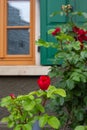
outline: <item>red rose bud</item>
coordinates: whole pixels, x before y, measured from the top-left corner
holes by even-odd
[[[84,46],[84,44],[82,43],[80,43],[80,49],[83,50]]]
[[[58,35],[56,34],[60,33],[61,29],[60,28],[56,28],[52,33],[53,36]]]
[[[75,26],[72,28],[73,32],[78,33],[79,29],[79,28]]]
[[[16,98],[14,94],[10,94],[11,99],[15,99]]]
[[[41,77],[37,80],[38,86],[39,84],[40,89],[45,90],[47,90],[50,84],[50,77],[48,76],[39,76]]]

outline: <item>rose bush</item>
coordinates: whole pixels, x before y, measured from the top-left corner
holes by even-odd
[[[80,24],[75,22],[74,19],[74,18],[77,14],[79,17],[82,16],[86,18],[87,18],[87,13],[83,12],[72,12],[72,11],[69,5],[64,5],[62,6],[62,10],[63,11],[57,13],[61,15],[63,16],[66,15],[67,19],[67,23],[59,26],[57,26],[53,29],[50,29],[48,32],[49,35],[53,36],[56,40],[56,42],[50,42],[42,40],[44,39],[39,39],[36,43],[38,44],[37,45],[46,47],[47,48],[51,47],[56,49],[56,53],[54,56],[53,64],[51,68],[50,67],[49,75],[57,79],[56,83],[56,87],[59,88],[61,85],[61,88],[65,89],[67,93],[67,95],[65,99],[60,97],[51,100],[50,105],[49,109],[52,108],[56,113],[62,124],[63,129],[66,130],[67,130],[67,127],[70,127],[72,129],[77,128],[74,130],[83,130],[81,128],[86,129],[87,127],[87,126],[85,126],[87,123],[87,77],[87,32],[86,27],[87,29],[87,23]],[[55,11],[51,16],[57,14]],[[79,125],[81,126],[77,127],[75,126]],[[84,124],[83,128],[81,125]]]
[[[57,118],[53,115],[49,115],[46,110],[45,108],[47,104],[48,99],[55,98],[56,98],[56,95],[63,97],[67,96],[66,95],[66,91],[65,93],[64,89],[58,88],[58,89],[50,84],[50,77],[48,76],[40,76],[40,77],[37,82],[40,89],[36,91],[30,92],[29,94],[23,95],[15,96],[15,94],[10,94],[10,96],[5,97],[1,99],[0,104],[1,107],[5,107],[8,110],[9,114],[8,116],[3,118],[2,121],[3,122],[7,122],[9,128],[13,128],[15,130],[32,130],[33,126],[33,124],[37,121],[39,121],[39,126],[42,128],[46,125],[48,124],[50,127],[57,129],[59,129],[60,125],[60,122],[58,118]]]

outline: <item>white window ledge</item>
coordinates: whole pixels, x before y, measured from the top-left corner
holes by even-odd
[[[47,75],[49,71],[50,66],[0,66],[0,76],[11,76],[9,75],[16,76],[30,76],[28,75],[34,76],[43,75]]]

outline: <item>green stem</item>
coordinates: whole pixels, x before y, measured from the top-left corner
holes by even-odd
[[[48,99],[43,97],[42,106],[45,107],[45,105],[47,100]],[[41,115],[41,112],[39,112],[39,115]]]
[[[43,106],[45,106],[47,99],[48,98],[44,98],[43,102],[42,103]]]
[[[62,41],[60,41],[60,45],[62,51],[63,50]]]

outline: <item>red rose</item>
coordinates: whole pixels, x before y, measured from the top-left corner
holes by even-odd
[[[83,35],[87,32],[85,31],[84,30],[79,28],[75,26],[73,28],[73,32],[74,32],[79,35]]]
[[[48,76],[40,76],[40,77],[37,82],[40,88],[40,89],[45,90],[47,90],[50,84],[50,77]]]
[[[78,27],[74,26],[73,28],[73,32],[78,33],[79,29]]]
[[[61,29],[60,28],[56,28],[52,33],[53,36],[58,35],[56,34],[60,33]]]
[[[87,41],[87,36],[84,36],[84,40]]]
[[[78,35],[85,35],[85,31],[83,29],[79,29],[78,31]]]
[[[10,96],[13,100],[14,99],[16,98],[14,94],[10,94]]]
[[[75,26],[73,28],[73,32],[77,34],[77,36],[75,36],[75,40],[79,40],[81,43],[85,41],[87,41],[87,31],[86,31]]]
[[[82,34],[77,36],[77,39],[81,42],[87,41],[87,37],[85,32]]]
[[[77,39],[82,43],[84,40],[84,36],[82,35],[83,36],[78,36]]]

